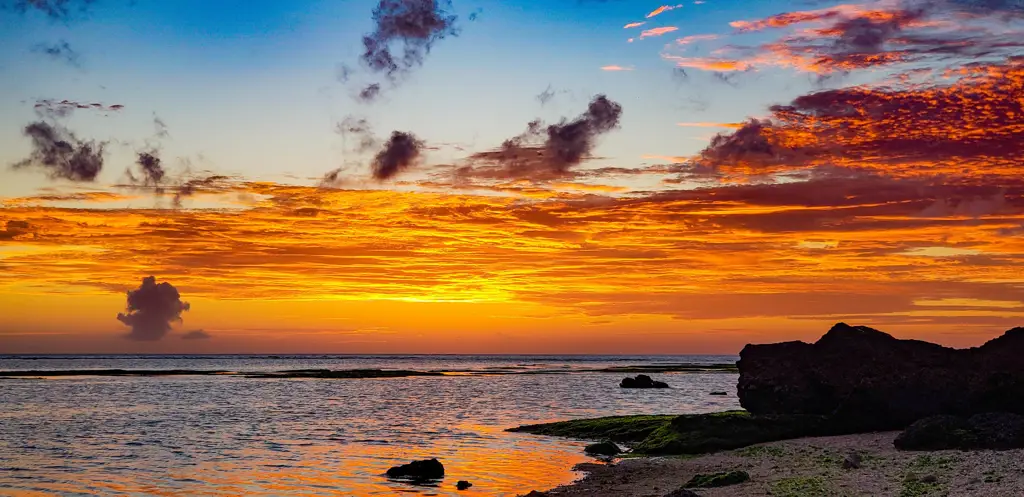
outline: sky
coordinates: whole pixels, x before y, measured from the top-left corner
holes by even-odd
[[[340,0],[294,1],[0,0],[0,353],[416,353],[735,354],[747,343],[814,339],[841,321],[958,347],[976,346],[1024,322],[1024,5],[1020,0],[870,0],[866,2],[701,0],[670,4],[617,0],[514,1]]]

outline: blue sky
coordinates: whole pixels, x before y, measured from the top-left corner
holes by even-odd
[[[676,127],[679,121],[734,121],[763,112],[774,96],[800,93],[786,85],[805,88],[807,77],[758,75],[755,85],[737,88],[712,81],[707,74],[694,74],[685,85],[672,78],[672,64],[659,56],[663,46],[682,35],[729,31],[728,21],[776,12],[771,3],[747,4],[721,1],[683,7],[650,19],[645,27],[678,26],[677,33],[626,43],[640,31],[622,29],[627,22],[638,21],[661,4],[637,2],[458,2],[452,7],[460,17],[461,36],[438,41],[424,65],[370,106],[352,99],[358,82],[376,80],[359,71],[348,86],[334,78],[340,62],[357,68],[361,36],[372,29],[373,1],[211,2],[188,0],[173,2],[100,0],[89,11],[66,22],[54,22],[37,13],[2,12],[0,40],[0,95],[0,162],[13,163],[29,151],[20,129],[34,117],[32,103],[41,98],[64,99],[125,105],[124,111],[106,117],[80,112],[70,118],[67,126],[82,138],[112,140],[101,182],[115,182],[133,159],[133,152],[153,139],[153,115],[166,122],[170,137],[161,142],[166,158],[187,159],[196,167],[258,179],[281,179],[282,174],[316,178],[341,163],[343,150],[333,124],[348,115],[367,116],[381,135],[393,129],[413,131],[430,144],[458,144],[470,151],[486,150],[524,129],[525,123],[537,117],[552,121],[580,114],[593,94],[604,93],[624,106],[621,130],[602,139],[593,165],[638,166],[644,154],[685,156],[701,149],[712,130]],[[80,68],[32,52],[34,45],[65,40],[82,56]],[[4,171],[3,195],[45,184],[35,173]],[[449,163],[465,154],[442,146],[427,157],[429,163]],[[544,107],[534,97],[549,86],[560,93]],[[629,66],[629,72],[602,72],[605,65]],[[468,21],[471,12],[479,12],[477,21]]]

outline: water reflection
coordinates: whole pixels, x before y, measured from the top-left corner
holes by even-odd
[[[431,377],[348,380],[247,379],[234,377],[88,378],[5,380],[0,397],[0,495],[49,495],[53,493],[176,495],[396,495],[513,495],[566,483],[575,477],[568,468],[590,459],[581,454],[584,443],[503,432],[504,428],[529,422],[617,414],[702,412],[736,408],[735,397],[709,397],[711,390],[735,390],[735,374],[659,374],[675,388],[658,391],[634,391],[617,388],[619,374],[586,373],[575,375],[538,375]],[[415,486],[387,480],[383,475],[390,466],[435,456],[445,464],[446,478],[438,487]],[[464,478],[475,486],[457,493],[454,484]]]

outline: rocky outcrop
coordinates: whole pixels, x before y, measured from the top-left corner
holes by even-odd
[[[445,475],[443,464],[435,458],[434,459],[420,460],[398,466],[392,467],[385,473],[389,478],[404,479],[419,482],[442,479]]]
[[[894,441],[894,447],[903,450],[938,450],[1005,449],[1024,448],[1024,416],[1011,413],[982,413],[966,419],[957,416],[943,415],[933,416],[916,421],[904,430]]]
[[[763,345],[747,345],[740,353],[738,394],[741,405],[753,414],[807,414],[822,415],[862,429],[881,429],[902,428],[919,419],[940,414],[965,416],[994,411],[1024,413],[1024,339],[1024,328],[1015,328],[977,348],[957,350],[918,340],[900,340],[875,329],[838,323],[815,343],[791,342]]]
[[[622,380],[620,384],[620,388],[669,388],[668,383],[653,380],[650,376],[641,374],[636,376],[635,378],[627,377]]]

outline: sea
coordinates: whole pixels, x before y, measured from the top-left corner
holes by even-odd
[[[393,369],[447,372],[444,376],[348,379],[298,378],[248,378],[241,375],[163,376],[39,376],[0,379],[0,495],[236,496],[345,495],[515,496],[568,483],[582,476],[571,469],[577,464],[594,460],[582,454],[586,442],[504,431],[523,424],[614,415],[702,413],[740,408],[735,394],[738,375],[726,372],[650,373],[672,388],[643,390],[619,388],[618,383],[626,374],[592,370],[623,366],[734,363],[736,356],[396,356],[312,355],[290,356],[215,355],[211,356],[66,355],[62,356],[0,356],[0,371],[104,369],[270,371],[309,369]],[[447,475],[440,483],[419,486],[387,479],[384,474],[389,467],[423,458],[439,458]],[[474,484],[465,492],[454,489],[458,479]],[[728,396],[710,396],[712,391],[728,391]]]

